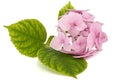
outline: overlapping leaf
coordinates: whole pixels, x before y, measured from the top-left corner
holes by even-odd
[[[83,58],[77,59],[73,58],[71,55],[65,54],[61,52],[54,50],[53,49],[48,47],[45,47],[41,49],[38,51],[38,57],[39,59],[42,63],[50,68],[63,74],[69,76],[76,78],[76,75],[80,73],[86,69],[87,67],[87,63]]]

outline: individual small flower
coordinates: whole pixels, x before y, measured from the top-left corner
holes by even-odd
[[[92,49],[95,44],[95,47],[99,50],[101,50],[102,44],[103,42],[107,41],[107,37],[105,33],[103,32],[102,31],[102,25],[104,24],[97,22],[93,22],[95,23],[91,23],[90,28],[90,32],[87,39],[88,44],[87,42],[88,45],[86,45],[90,48],[88,49]]]
[[[85,52],[87,44],[87,38],[82,36],[79,36],[77,40],[73,42],[72,47],[73,51],[74,49],[74,54],[76,55],[80,55],[78,54],[81,53]]]
[[[105,33],[105,32],[102,31],[102,26],[103,24],[99,22],[94,21],[94,16],[91,14],[86,11],[88,10],[70,10],[69,12],[62,16],[58,22],[58,27],[57,25],[58,31],[58,36],[54,37],[51,42],[50,46],[56,50],[60,51],[67,54],[72,54],[74,58],[89,57],[96,54],[97,53],[102,50],[102,44],[107,41],[107,37]]]
[[[69,12],[69,13],[63,16],[62,17],[59,21],[58,23],[60,28],[65,32],[68,31],[66,32],[71,32],[71,34],[76,35],[76,33],[77,33],[83,30],[87,27],[85,23],[83,21],[82,15],[74,12]]]
[[[52,41],[51,42],[50,46],[53,46],[51,47],[55,49],[56,50],[60,50],[58,51],[62,50],[63,46],[66,50],[67,46],[68,45],[69,45],[70,40],[64,33],[60,32],[59,31],[58,36],[54,37]]]

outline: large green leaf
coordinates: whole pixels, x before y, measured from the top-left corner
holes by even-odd
[[[65,54],[61,52],[60,52],[48,47],[45,47],[41,49],[38,51],[38,57],[39,59],[42,63],[50,68],[63,74],[69,76],[76,78],[77,78],[76,75],[84,71],[87,67],[87,63],[83,58],[77,59],[73,58],[71,55]]]
[[[58,15],[58,19],[60,19],[62,15],[63,15],[67,12],[68,12],[69,9],[74,9],[74,8],[70,2],[64,6],[62,7],[64,8],[61,8]]]
[[[27,19],[23,20],[9,26],[4,26],[7,27],[7,28],[9,32],[9,34],[11,38],[11,40],[15,46],[19,51],[20,52],[22,52],[20,53],[30,57],[35,57],[37,56],[37,52],[44,43],[46,39],[47,33],[46,35],[46,31],[42,23],[41,24],[38,20],[34,19]]]

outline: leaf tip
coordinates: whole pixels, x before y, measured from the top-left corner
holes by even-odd
[[[70,0],[68,3],[69,4],[71,4]]]
[[[77,76],[74,74],[75,75],[72,75],[70,76],[76,79],[77,79]]]
[[[8,26],[3,26],[6,28],[8,28]]]

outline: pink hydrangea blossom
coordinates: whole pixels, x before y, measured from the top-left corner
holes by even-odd
[[[73,12],[69,12],[69,13],[65,15],[59,20],[58,24],[59,26],[64,32],[68,31],[72,34],[70,35],[78,35],[75,33],[78,33],[86,28],[87,26],[83,21],[83,19],[81,15],[77,13]]]
[[[58,22],[58,27],[57,25],[58,31],[58,35],[53,38],[50,45],[53,49],[63,52],[67,54],[72,54],[74,58],[89,57],[93,55],[102,50],[102,44],[107,41],[107,37],[105,33],[105,32],[102,31],[102,26],[103,24],[99,22],[94,21],[94,16],[91,14],[86,11],[88,10],[70,10],[69,12],[62,16]]]
[[[52,41],[51,42],[51,47],[57,50],[62,50],[63,46],[66,50],[67,45],[69,45],[70,40],[71,39],[67,37],[64,33],[60,32],[59,31],[58,36],[54,37]],[[67,49],[68,49],[68,48],[67,47]]]

